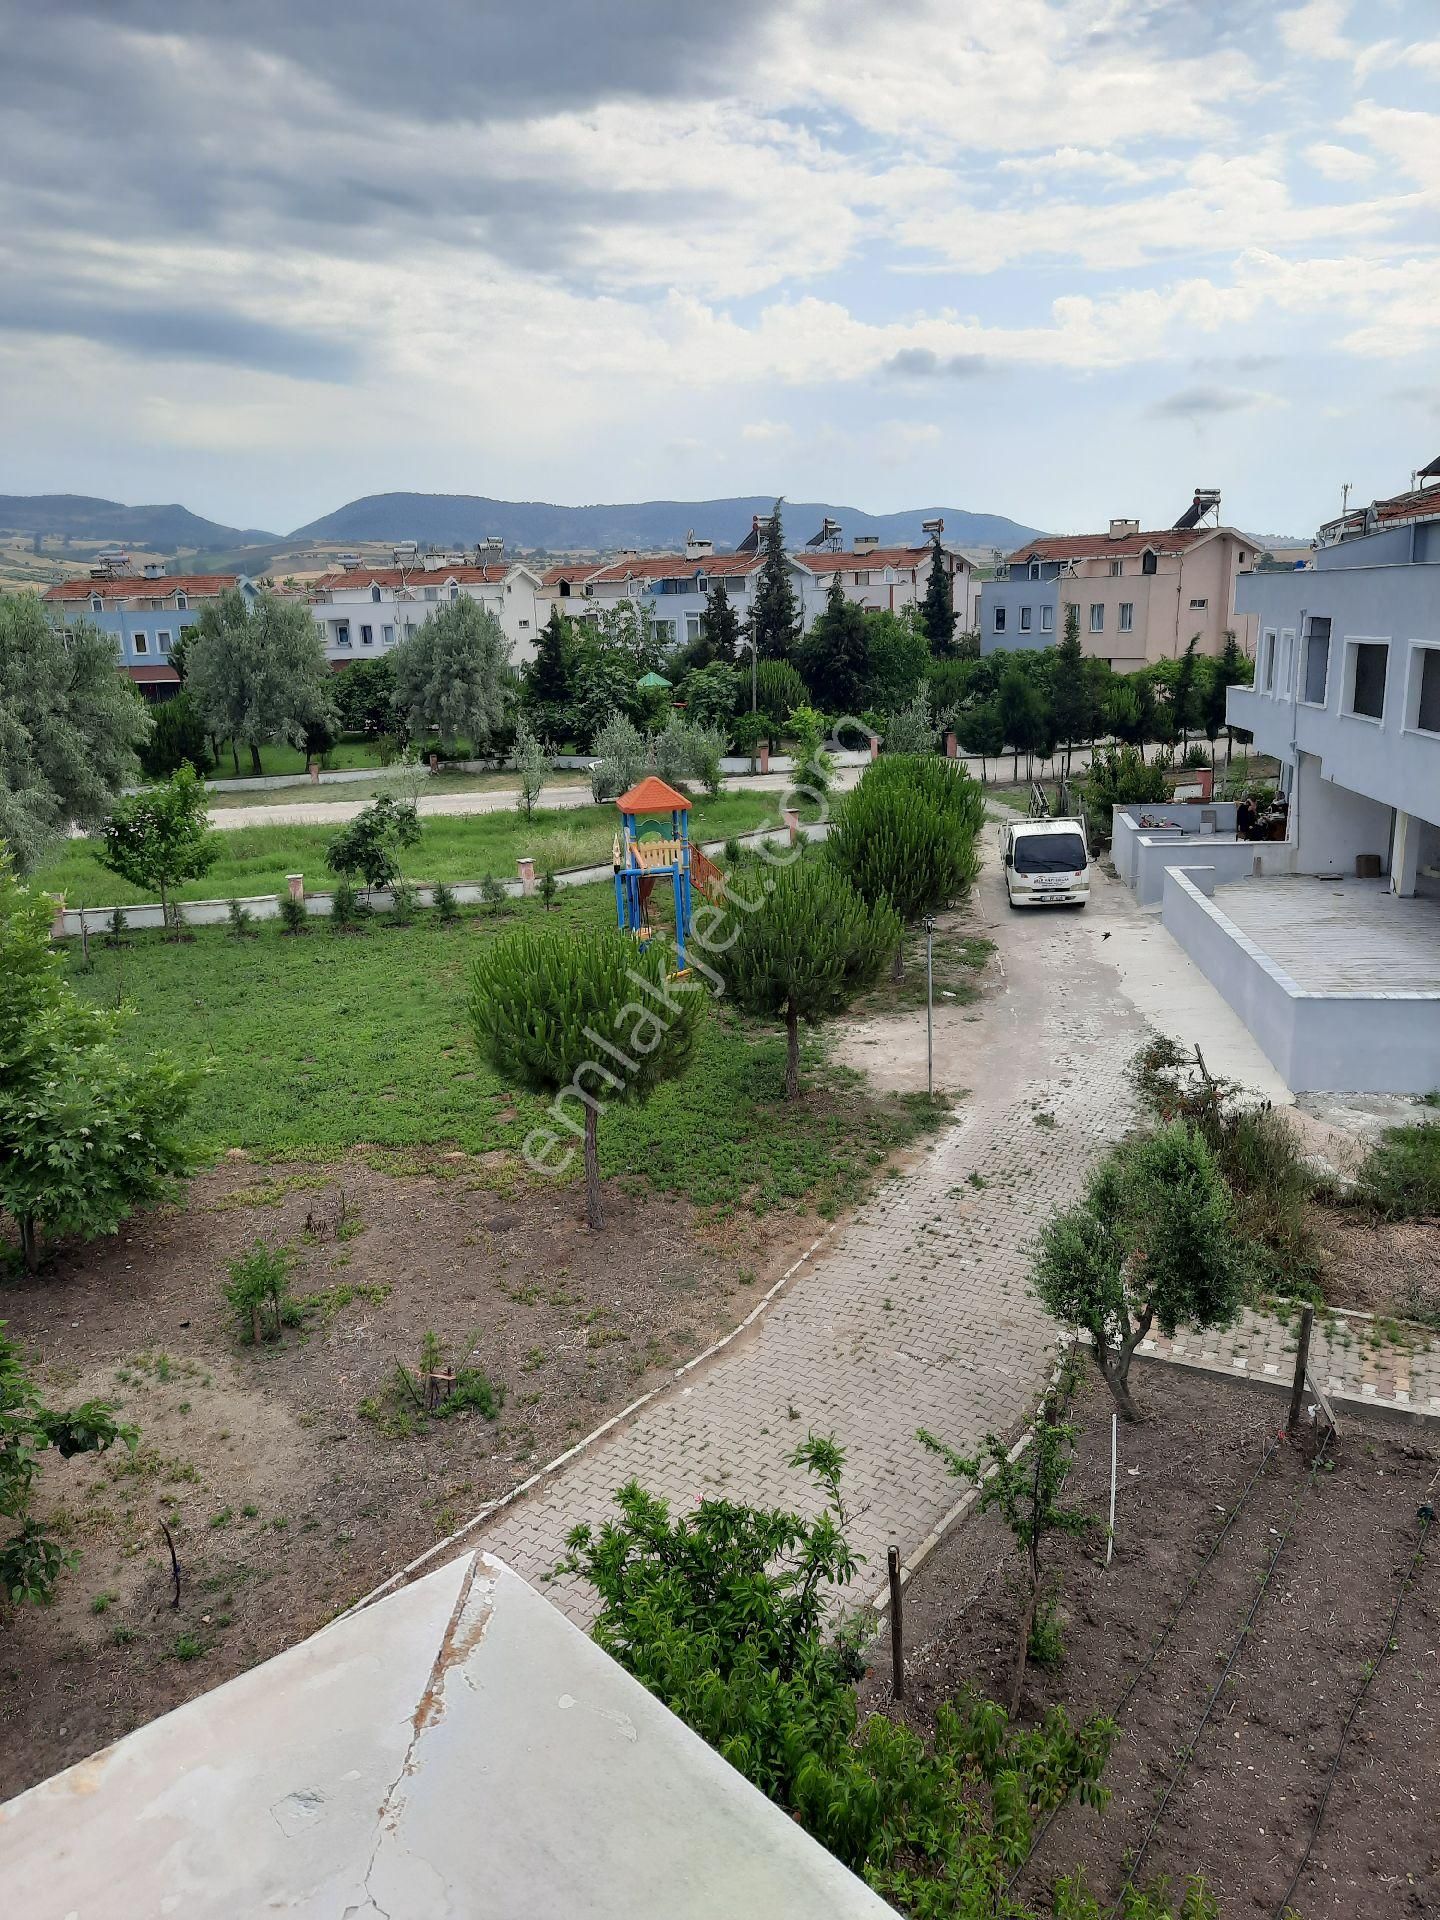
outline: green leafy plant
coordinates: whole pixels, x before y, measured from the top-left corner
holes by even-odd
[[[1357,1203],[1382,1217],[1393,1220],[1440,1218],[1440,1123],[1425,1123],[1387,1128],[1367,1153],[1358,1174],[1354,1196]]]
[[[492,913],[508,906],[509,898],[505,885],[492,874],[486,873],[481,881],[480,894],[482,906]]]
[[[300,1306],[290,1295],[289,1276],[294,1258],[286,1247],[272,1246],[258,1238],[248,1252],[228,1262],[229,1279],[223,1295],[237,1316],[242,1340],[253,1345],[280,1339],[286,1326],[300,1325],[303,1316]]]
[[[104,937],[106,945],[113,949],[129,944],[129,926],[124,910],[118,906],[112,911],[107,924],[107,932]]]
[[[253,916],[247,907],[238,899],[232,897],[227,904],[228,929],[231,937],[239,939],[253,937],[254,928]]]
[[[1083,788],[1086,813],[1092,838],[1107,843],[1111,839],[1112,807],[1161,803],[1169,798],[1169,784],[1161,767],[1146,762],[1138,745],[1116,746],[1093,751]]]
[[[305,907],[303,898],[296,898],[287,891],[279,897],[279,914],[284,934],[293,936],[308,931],[309,917]]]
[[[445,1420],[470,1410],[490,1422],[498,1418],[505,1401],[504,1384],[492,1381],[482,1369],[469,1363],[479,1336],[473,1337],[457,1364],[447,1364],[445,1345],[433,1330],[427,1330],[420,1343],[418,1367],[411,1369],[399,1361],[385,1390],[361,1403],[359,1412],[390,1438],[411,1437],[425,1420]]]
[[[390,885],[391,903],[391,923],[398,925],[408,925],[414,923],[417,907],[417,890],[411,882],[398,878]]]
[[[542,869],[538,885],[538,894],[544,908],[548,912],[552,909],[558,895],[559,885],[555,869],[548,865]]]
[[[415,804],[397,800],[392,795],[382,794],[348,823],[330,843],[325,860],[332,874],[363,883],[367,891],[391,887],[400,875],[400,856],[403,850],[418,843],[422,833]]]
[[[553,756],[532,731],[526,720],[522,717],[517,724],[513,756],[520,784],[516,807],[528,818],[532,816],[535,804],[551,772]]]
[[[835,763],[832,755],[824,748],[825,728],[823,716],[807,704],[792,709],[785,728],[792,742],[794,763],[790,777],[792,791],[823,799],[828,793],[833,780]]]
[[[458,904],[453,890],[446,882],[436,882],[432,889],[432,906],[435,918],[443,924],[451,922],[458,918]]]
[[[329,921],[331,932],[338,934],[354,932],[371,913],[368,903],[362,902],[354,883],[347,877],[340,877],[333,889]]]
[[[100,865],[136,886],[158,891],[166,929],[179,928],[178,907],[172,907],[171,891],[177,886],[208,871],[219,855],[219,840],[209,827],[208,797],[193,768],[187,762],[164,783],[119,801],[111,812],[95,855]]]

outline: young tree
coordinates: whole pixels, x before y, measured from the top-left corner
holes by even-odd
[[[857,714],[865,703],[869,662],[869,643],[865,609],[845,596],[839,569],[833,572],[824,611],[796,647],[797,661],[812,699],[825,711],[839,715]]]
[[[947,657],[953,650],[956,619],[953,601],[953,591],[944,553],[937,533],[933,541],[930,565],[922,608],[922,623],[932,653],[938,657]]]
[[[1057,739],[1065,748],[1065,775],[1070,775],[1072,748],[1088,737],[1090,730],[1090,705],[1084,656],[1079,635],[1078,607],[1071,603],[1066,606],[1063,638],[1056,649],[1051,678],[1051,709]]]
[[[600,731],[595,741],[595,751],[599,756],[591,770],[592,796],[597,803],[624,793],[638,781],[644,771],[646,760],[646,741],[632,722],[622,714],[612,714]]]
[[[1127,1386],[1132,1354],[1156,1323],[1168,1337],[1184,1325],[1201,1329],[1228,1325],[1242,1305],[1250,1265],[1245,1245],[1236,1230],[1230,1192],[1206,1141],[1182,1120],[1112,1151],[1091,1175],[1080,1203],[1052,1218],[1042,1233],[1031,1278],[1036,1295],[1055,1317],[1090,1334],[1093,1356],[1124,1419],[1140,1417]]]
[[[787,1034],[786,1099],[799,1097],[799,1023],[813,1024],[842,1010],[875,979],[899,936],[899,921],[887,903],[868,904],[851,886],[835,863],[819,859],[794,865],[781,873],[765,901],[742,919],[730,945],[710,958],[739,1006],[747,1012],[784,1020]]]
[[[67,639],[49,622],[36,595],[0,595],[0,838],[20,872],[29,872],[73,822],[90,830],[98,826],[126,786],[139,778],[137,751],[149,738],[153,721],[130,680],[117,672],[114,640],[86,622],[78,622]]]
[[[1202,723],[1214,757],[1214,747],[1221,729],[1226,727],[1226,694],[1231,686],[1249,684],[1253,669],[1241,650],[1233,630],[1227,630],[1222,654],[1212,662],[1202,699]],[[1227,729],[1227,766],[1233,754],[1233,731]]]
[[[520,785],[517,807],[529,819],[533,814],[535,804],[551,771],[551,757],[549,751],[531,730],[526,720],[522,717],[517,725],[513,755]]]
[[[478,755],[486,752],[504,720],[508,694],[510,646],[495,615],[464,593],[456,600],[444,603],[394,649],[395,709],[412,737],[437,736],[448,748],[464,737]]]
[[[473,963],[468,1008],[478,1045],[506,1082],[555,1097],[549,1112],[557,1129],[583,1134],[586,1223],[597,1230],[602,1223],[597,1121],[607,1105],[645,1101],[658,1084],[681,1073],[691,1058],[705,1004],[692,988],[675,991],[667,980],[665,943],[656,938],[643,946],[614,929],[587,935],[522,929],[491,941]],[[558,1165],[551,1160],[562,1133],[539,1128],[526,1139],[526,1151],[532,1162],[555,1174],[567,1170],[575,1151],[567,1147]],[[563,1105],[568,1099],[584,1109],[583,1124]]]
[[[724,578],[713,581],[706,598],[706,606],[701,623],[701,634],[706,658],[696,664],[734,666],[738,658],[740,637],[740,621],[728,594]]]
[[[1179,735],[1182,746],[1188,745],[1188,732],[1195,719],[1198,662],[1197,653],[1199,635],[1192,635],[1178,663],[1171,686],[1170,703],[1172,729]]]
[[[387,654],[375,658],[354,660],[336,676],[334,690],[339,721],[345,731],[363,734],[387,733],[394,725],[393,705],[395,684],[393,659]]]
[[[719,661],[695,670],[686,677],[681,690],[687,719],[696,726],[721,728],[728,731],[735,716],[739,695],[739,677],[734,667]]]
[[[933,663],[924,631],[915,609],[907,609],[900,616],[886,610],[870,611],[865,615],[868,658],[867,695],[869,704],[880,711],[893,712],[913,699],[932,669]]]
[[[938,739],[938,729],[931,713],[928,690],[924,685],[908,704],[889,716],[884,735],[884,746],[887,753],[907,755],[922,755],[934,752]]]
[[[138,1069],[123,1063],[112,1043],[118,1016],[84,1005],[65,982],[49,943],[52,902],[19,886],[8,863],[0,858],[0,1209],[16,1222],[26,1267],[38,1269],[41,1232],[111,1233],[134,1209],[169,1194],[176,1179],[190,1171],[191,1154],[180,1133],[196,1077],[158,1055]]]
[[[164,926],[178,929],[178,907],[171,905],[172,889],[207,872],[218,857],[219,838],[210,830],[206,791],[191,765],[186,762],[164,783],[119,801],[106,822],[96,857],[100,865],[136,886],[159,892]]]
[[[557,602],[552,604],[549,616],[539,635],[535,657],[524,670],[523,704],[540,735],[560,742],[570,737],[573,731],[579,649],[572,623],[561,611]]]
[[[6,1334],[0,1321],[0,1523],[9,1523],[6,1537],[0,1540],[0,1598],[15,1606],[50,1602],[61,1570],[76,1557],[63,1551],[44,1522],[30,1517],[34,1483],[42,1463],[40,1456],[51,1447],[65,1460],[80,1453],[103,1452],[118,1442],[133,1450],[139,1437],[134,1428],[117,1423],[113,1405],[94,1400],[64,1411],[46,1405],[25,1364],[22,1348]]]
[[[750,618],[750,635],[755,641],[760,659],[784,660],[788,658],[798,636],[800,623],[789,559],[785,550],[782,523],[782,501],[777,499],[772,514],[766,522],[762,545],[763,557]]]
[[[406,848],[418,843],[422,834],[416,806],[383,793],[343,828],[327,847],[326,865],[335,875],[360,879],[367,891],[390,887],[401,875],[400,854]]]
[[[308,724],[332,719],[331,678],[319,629],[305,604],[262,593],[252,612],[240,591],[234,589],[203,609],[189,642],[187,689],[209,732],[249,746],[253,773],[262,773],[260,746],[283,740],[301,748]]]
[[[1032,758],[1044,737],[1046,718],[1043,701],[1035,682],[1023,668],[1012,662],[1003,671],[996,698],[998,716],[1005,744],[1014,754],[1014,779],[1019,780],[1019,756],[1023,751],[1027,757],[1027,775]]]
[[[998,759],[1005,746],[1004,730],[995,700],[986,700],[959,714],[957,728],[959,743],[966,755],[982,758],[982,780],[988,778],[986,763],[989,758]]]
[[[140,751],[140,765],[151,779],[163,779],[188,762],[202,776],[210,766],[209,735],[188,694],[183,689],[179,694],[155,707],[153,732]]]

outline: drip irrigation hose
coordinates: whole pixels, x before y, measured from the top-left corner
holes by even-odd
[[[1131,1889],[1170,1800],[1183,1775],[1215,1706],[1245,1643],[1280,1556],[1294,1529],[1302,1502],[1314,1483],[1324,1459],[1334,1430],[1327,1428],[1306,1479],[1296,1496],[1283,1533],[1276,1544],[1246,1615],[1236,1636],[1220,1676],[1208,1697],[1200,1721],[1179,1760],[1107,1917],[1112,1920],[1120,1913],[1126,1893]]]
[[[1330,1767],[1305,1847],[1284,1894],[1274,1911],[1274,1920],[1283,1920],[1291,1911],[1290,1902],[1307,1865],[1322,1824],[1327,1805],[1354,1720],[1379,1667],[1390,1651],[1395,1628],[1405,1599],[1424,1560],[1428,1532],[1436,1517],[1430,1499],[1436,1483],[1433,1479],[1427,1497],[1417,1510],[1421,1525],[1415,1549],[1404,1575],[1376,1658],[1369,1663],[1342,1729],[1334,1759]]]
[[[1110,1717],[1117,1720],[1154,1664],[1205,1573],[1280,1446],[1283,1436],[1277,1432],[1236,1505],[1228,1512],[1223,1524],[1199,1565],[1192,1574],[1167,1622],[1152,1642],[1147,1656],[1127,1685]],[[1038,1851],[1068,1801],[1063,1801],[1050,1812],[1023,1859],[1005,1886],[1001,1899],[1008,1899],[1022,1875]]]

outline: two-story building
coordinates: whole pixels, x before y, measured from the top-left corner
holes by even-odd
[[[1255,620],[1236,606],[1236,582],[1254,568],[1259,554],[1250,537],[1229,526],[1199,524],[1202,513],[1218,514],[1219,494],[1198,494],[1182,523],[1168,530],[1142,530],[1134,519],[1112,519],[1107,532],[1040,538],[1012,553],[1004,567],[981,588],[979,614],[982,654],[1053,647],[1063,637],[1067,607],[1077,608],[1081,645],[1087,655],[1106,659],[1116,672],[1131,672],[1184,653],[1193,635],[1202,654],[1218,655],[1231,628],[1248,654],[1253,654]]]
[[[807,629],[823,610],[837,572],[846,598],[869,609],[900,612],[925,600],[935,546],[929,541],[913,546],[885,547],[873,536],[854,536],[849,550],[803,549],[792,556],[798,584],[803,626]],[[942,545],[940,550],[957,629],[973,630],[978,589],[974,582],[974,568],[962,552]]]
[[[151,702],[167,701],[177,693],[181,682],[169,659],[178,636],[198,620],[201,609],[234,588],[253,599],[259,590],[251,580],[238,574],[168,575],[156,564],[136,575],[98,570],[89,576],[58,583],[47,590],[42,599],[50,617],[66,627],[83,619],[114,637],[118,666]]]
[[[424,560],[384,569],[361,565],[344,567],[319,577],[310,588],[311,612],[322,632],[327,658],[333,668],[340,669],[356,659],[378,657],[411,633],[441,605],[468,596],[495,615],[511,648],[511,665],[522,666],[534,656],[540,619],[537,602],[541,576],[520,562],[485,564],[426,564]]]
[[[645,604],[653,614],[662,645],[683,645],[699,638],[712,584],[724,581],[725,591],[741,622],[749,616],[764,557],[756,551],[715,555],[708,542],[690,541],[684,553],[644,556],[632,551],[590,572],[584,580],[581,599],[595,613],[630,600]],[[562,611],[579,612],[562,603]]]

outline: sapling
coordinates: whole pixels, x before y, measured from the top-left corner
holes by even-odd
[[[482,878],[480,891],[481,901],[486,910],[493,913],[506,905],[509,897],[505,885],[492,874],[488,873]]]
[[[280,897],[279,913],[285,935],[297,935],[307,930],[309,917],[302,898],[296,898],[287,892]]]
[[[552,909],[558,894],[558,881],[554,868],[547,866],[542,870],[538,888],[539,896],[547,913]]]
[[[253,916],[238,898],[231,898],[227,905],[228,922],[230,935],[237,939],[249,938],[253,931]]]
[[[432,905],[436,919],[443,923],[449,922],[458,917],[458,908],[455,894],[450,886],[443,882],[435,882],[432,891]]]
[[[289,1292],[289,1277],[292,1256],[287,1248],[270,1246],[258,1238],[249,1252],[228,1262],[229,1280],[224,1289],[225,1298],[239,1319],[242,1340],[258,1346],[262,1341],[280,1339],[284,1326],[299,1324],[302,1311]]]

